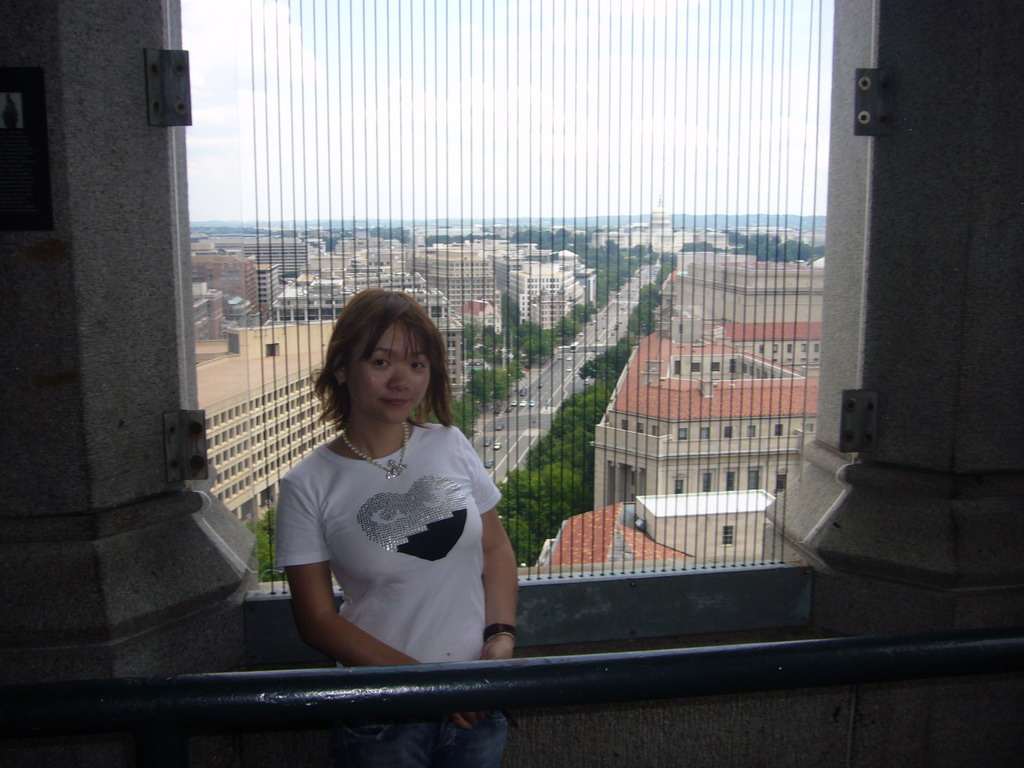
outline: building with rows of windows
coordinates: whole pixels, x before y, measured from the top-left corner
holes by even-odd
[[[273,502],[280,477],[296,462],[333,434],[332,428],[319,422],[320,405],[311,387],[333,329],[333,319],[352,294],[346,290],[337,307],[323,313],[328,319],[321,322],[276,323],[256,328],[229,331],[225,340],[200,342],[197,347],[197,383],[200,408],[206,413],[209,460],[215,473],[211,489],[237,517],[255,518],[260,507]],[[458,389],[462,383],[461,318],[448,315],[448,302],[435,291],[412,291],[441,330],[448,354],[448,372],[453,389]]]
[[[680,494],[763,489],[775,492],[785,490],[790,473],[797,470],[806,431],[812,428],[817,392],[817,381],[724,344],[686,344],[653,334],[642,340],[622,374],[605,414],[595,430],[595,509],[643,495]]]
[[[641,340],[623,371],[601,422],[595,428],[594,510],[618,503],[633,503],[641,497],[665,499],[657,505],[663,514],[650,518],[645,534],[654,537],[659,519],[702,520],[698,527],[712,525],[700,494],[740,500],[744,494],[783,493],[800,470],[800,457],[807,434],[813,433],[818,391],[817,373],[820,360],[822,265],[763,262],[746,255],[715,252],[682,252],[676,255],[676,268],[663,285],[657,332]],[[687,553],[696,545],[693,539],[674,535],[653,539],[670,547],[685,542]],[[651,216],[660,232],[666,230],[664,211],[657,208]],[[761,536],[750,537],[751,547],[760,546]]]
[[[811,264],[759,261],[748,255],[712,252],[704,253],[681,253],[678,258],[678,269],[667,286],[672,299],[666,303],[676,310],[687,307],[697,309],[706,320],[728,323],[759,323],[763,324],[821,322],[825,259],[819,259]]]
[[[334,429],[318,421],[320,406],[311,386],[333,327],[332,322],[304,324],[285,324],[229,332],[226,341],[199,343],[196,369],[199,406],[206,414],[208,459],[214,470],[210,489],[236,516],[253,520],[261,507],[274,501],[278,481],[293,464],[331,436]]]

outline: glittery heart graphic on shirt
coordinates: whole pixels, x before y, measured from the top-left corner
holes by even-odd
[[[446,478],[434,476],[424,476],[415,481],[406,493],[382,492],[368,499],[357,512],[357,520],[365,534],[384,549],[433,561],[445,557],[462,535],[465,523],[467,506],[465,495],[459,486]]]

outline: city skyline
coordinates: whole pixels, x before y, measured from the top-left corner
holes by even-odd
[[[190,223],[194,226],[208,225],[219,226],[254,227],[277,229],[302,228],[338,229],[389,226],[414,229],[435,227],[439,228],[478,227],[485,231],[512,228],[556,228],[560,226],[586,228],[618,228],[650,223],[651,211],[634,214],[609,214],[602,216],[570,217],[553,217],[493,218],[477,220],[461,218],[415,219],[381,219],[367,218],[342,220],[328,219],[315,221],[307,220],[264,220],[230,221],[214,219],[193,219]],[[787,213],[738,215],[709,213],[704,215],[669,213],[673,229],[691,229],[745,227],[774,227],[782,229],[824,229],[826,219],[824,215],[801,216]]]

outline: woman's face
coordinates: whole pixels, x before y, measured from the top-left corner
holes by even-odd
[[[416,347],[415,340],[409,337],[404,326],[395,323],[385,330],[367,359],[362,359],[365,352],[362,348],[355,350],[352,360],[334,373],[338,381],[347,384],[351,405],[350,424],[361,429],[403,424],[415,410],[426,394],[430,380],[429,362],[425,354]]]

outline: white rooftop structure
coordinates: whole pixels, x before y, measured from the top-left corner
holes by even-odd
[[[775,497],[766,491],[757,490],[639,496],[635,500],[656,518],[691,517],[701,515],[742,514],[752,512],[764,512],[773,501]]]
[[[766,510],[775,498],[765,490],[753,490],[641,496],[636,497],[636,526],[654,541],[677,551],[700,557],[708,562],[749,563],[761,561],[765,556],[765,542],[768,525]]]

